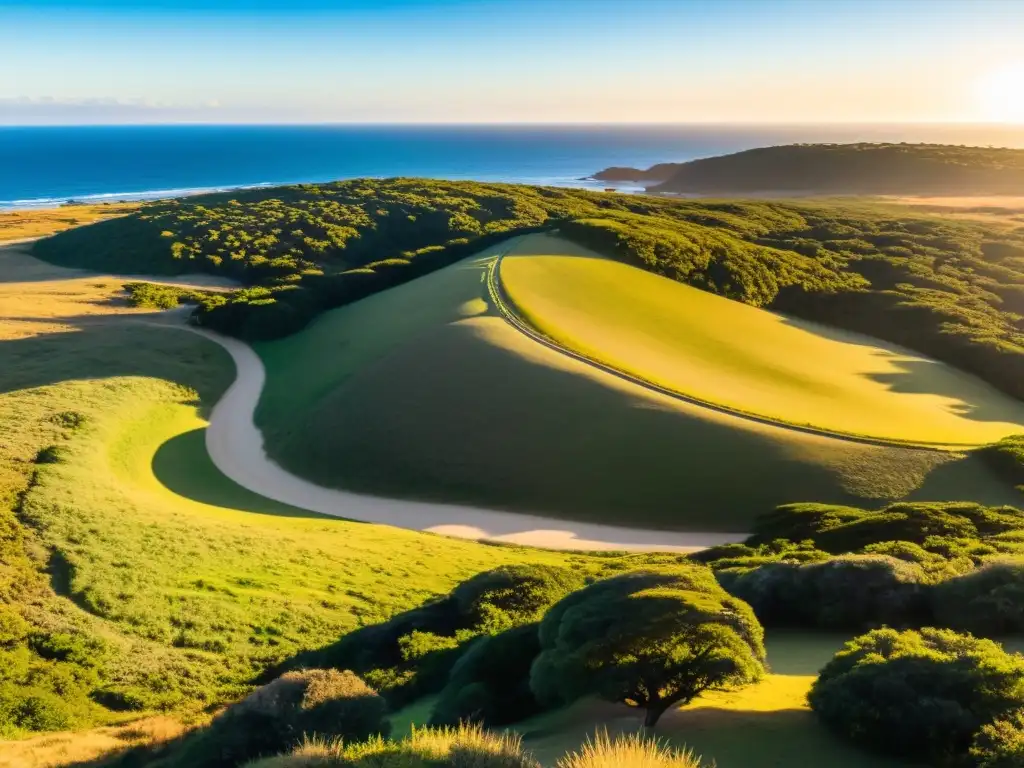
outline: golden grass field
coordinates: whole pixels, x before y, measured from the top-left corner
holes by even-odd
[[[523,241],[501,261],[500,275],[504,289],[523,317],[550,339],[585,356],[665,388],[705,402],[779,422],[816,428],[826,432],[903,442],[944,445],[981,445],[1024,431],[1024,404],[998,391],[973,376],[895,346],[855,334],[797,320],[739,303],[594,254],[558,237],[535,236]]]
[[[0,211],[0,242],[44,237],[64,230],[109,218],[134,212],[141,206],[137,203],[112,203],[108,204],[92,204],[70,205],[54,208]]]
[[[500,248],[319,317],[312,326],[284,340],[257,345],[269,377],[257,416],[272,457],[291,471],[325,485],[389,496],[418,497],[545,513],[557,517],[684,530],[745,531],[755,515],[780,503],[809,500],[873,505],[900,498],[960,498],[1012,504],[1018,495],[993,477],[978,459],[960,454],[861,444],[756,422],[661,395],[541,345],[508,324],[489,300],[487,275]]]

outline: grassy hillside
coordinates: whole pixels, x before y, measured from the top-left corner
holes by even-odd
[[[486,281],[499,245],[490,252],[325,315],[307,329],[284,340],[257,345],[269,377],[257,415],[271,456],[290,470],[322,484],[381,494],[431,498],[547,513],[567,518],[689,530],[744,531],[755,513],[787,501],[803,499],[860,500],[869,504],[892,498],[984,498],[1002,503],[1016,501],[1016,493],[996,482],[978,460],[961,455],[857,444],[754,422],[655,394],[535,343],[504,321],[491,303]]]
[[[746,193],[805,194],[1013,195],[1024,193],[1024,150],[920,144],[863,144],[806,144],[759,148],[719,157],[705,158],[677,164],[663,163],[649,169],[609,168],[594,175],[596,179],[643,181],[655,192],[741,195]]]
[[[733,410],[776,421],[819,429],[827,432],[914,443],[958,445],[985,444],[1024,430],[1024,405],[949,367],[865,337],[780,316],[652,275],[648,272],[606,259],[561,238],[532,235],[501,261],[500,276],[505,291],[524,318],[548,337],[588,357],[675,392]]]
[[[282,338],[305,326],[320,314],[449,265],[509,235],[553,228],[598,252],[719,295],[894,342],[976,374],[1015,397],[1024,398],[1024,230],[1010,221],[957,220],[861,203],[808,204],[791,202],[693,201],[509,185],[390,178],[241,191],[154,203],[133,215],[64,233],[35,244],[33,253],[53,263],[131,273],[149,272],[177,274],[202,271],[234,277],[254,287],[206,300],[197,315],[200,323],[250,340]]]
[[[204,414],[234,377],[230,359],[214,344],[188,332],[137,325],[111,297],[111,281],[96,277],[84,284],[36,269],[31,283],[0,282],[0,302],[27,289],[47,285],[61,300],[41,325],[31,315],[0,320],[0,625],[0,739],[36,730],[75,729],[158,710],[194,714],[241,693],[260,670],[301,650],[332,642],[343,632],[413,606],[470,575],[503,562],[564,561],[562,554],[486,545],[319,517],[256,497],[219,475],[204,452]],[[82,290],[82,303],[106,313],[80,317],[69,297]],[[14,278],[11,258],[0,254],[4,276]],[[48,313],[39,291],[33,314]]]
[[[9,241],[49,236],[62,231],[114,217],[126,215],[137,211],[141,205],[133,203],[82,204],[66,205],[54,208],[7,211],[0,211],[0,243]]]

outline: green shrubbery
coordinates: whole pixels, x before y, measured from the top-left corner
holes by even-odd
[[[351,632],[332,646],[300,655],[291,663],[302,666],[327,666],[353,669],[373,685],[396,708],[424,695],[441,692],[447,684],[453,668],[475,639],[498,634],[538,620],[549,606],[584,583],[584,575],[566,568],[542,565],[517,565],[502,567],[479,574],[457,586],[448,596],[398,615],[388,621]],[[480,679],[481,688],[501,683]],[[470,705],[451,701],[456,709]],[[487,651],[478,649],[476,659]]]
[[[922,217],[860,207],[819,204],[693,201],[470,182],[387,179],[247,190],[154,203],[133,215],[62,233],[35,244],[35,254],[51,262],[103,270],[177,274],[201,270],[226,275],[262,289],[206,299],[196,316],[206,326],[251,339],[279,338],[302,327],[315,315],[442,267],[513,234],[558,227],[563,235],[657,273],[729,297],[896,342],[969,370],[1013,395],[1024,397],[1024,232],[974,222]]]
[[[768,626],[861,630],[887,625],[908,628],[940,626],[994,637],[1024,631],[1024,613],[1018,608],[1024,597],[1024,514],[1012,507],[986,507],[976,503],[897,503],[876,511],[822,504],[794,504],[782,506],[756,519],[752,536],[745,543],[712,548],[691,557],[713,567],[721,583],[731,593],[750,603],[761,621]]]
[[[970,751],[970,755],[977,768],[1020,768],[1024,763],[1024,710],[1016,710],[983,726],[977,735]]]
[[[819,562],[802,563],[784,562],[766,564],[756,568],[737,572],[723,571],[720,576],[723,585],[733,594],[750,604],[759,618],[768,626],[810,627],[831,630],[856,630],[879,625],[920,626],[929,619],[923,569],[914,563],[883,555],[842,555]]]
[[[124,287],[128,294],[128,301],[131,306],[143,308],[164,309],[170,309],[183,304],[198,304],[213,295],[209,292],[193,289],[143,282],[126,283]]]
[[[995,725],[1024,704],[1024,656],[1007,654],[996,643],[937,629],[901,632],[880,629],[852,640],[824,667],[809,696],[810,704],[823,723],[853,741],[880,752],[937,766],[961,764],[977,738],[976,752],[992,754],[1011,752],[1019,736],[1006,735],[1011,725]],[[981,735],[985,725],[993,727]]]
[[[382,698],[351,672],[332,670],[308,670],[300,672],[291,672],[258,689],[240,702],[229,707],[206,728],[186,738],[167,760],[168,767],[195,768],[231,768],[261,756],[276,754],[294,747],[307,735],[319,734],[324,737],[360,742],[375,736],[386,736],[391,729],[386,717],[387,708]]]
[[[540,702],[565,703],[590,695],[646,709],[645,724],[652,727],[670,706],[688,702],[708,689],[743,685],[758,680],[765,670],[763,631],[749,606],[725,593],[708,570],[698,565],[671,569],[633,572],[601,580],[562,599],[546,613],[539,630],[541,652],[531,668],[531,687]]]
[[[474,641],[454,665],[432,713],[431,725],[453,725],[463,722],[479,722],[489,727],[508,724],[523,720],[543,710],[530,688],[530,668],[541,650],[537,623],[530,623],[493,635],[481,637]]]

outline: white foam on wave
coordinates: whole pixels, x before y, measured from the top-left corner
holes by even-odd
[[[131,202],[175,198],[246,189],[253,189],[285,185],[297,182],[261,182],[253,184],[163,189],[132,192],[92,193],[92,194],[0,200],[0,209],[10,210],[54,207],[72,202],[80,203]]]
[[[150,201],[240,190],[306,184],[331,183],[326,181],[306,181],[278,181],[249,184],[164,189],[130,192],[92,193],[92,194],[0,200],[0,210],[20,210],[38,208],[52,208],[72,202],[81,203],[125,202]],[[429,178],[453,180],[474,180],[487,183],[506,183],[591,189],[615,186],[590,179],[570,177],[546,177],[542,176],[513,178],[490,175],[468,175],[451,174],[443,176],[423,176]],[[622,187],[617,190],[623,192],[643,191],[641,187]],[[359,178],[384,178],[376,175],[366,175]]]

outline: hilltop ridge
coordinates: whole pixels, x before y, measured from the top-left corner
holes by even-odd
[[[645,170],[619,167],[603,169],[592,177],[598,181],[632,181],[646,184],[649,193],[725,195],[764,193],[804,195],[810,194],[943,195],[1024,195],[1024,150],[924,144],[859,144],[797,144],[762,148],[681,163],[660,163]]]

